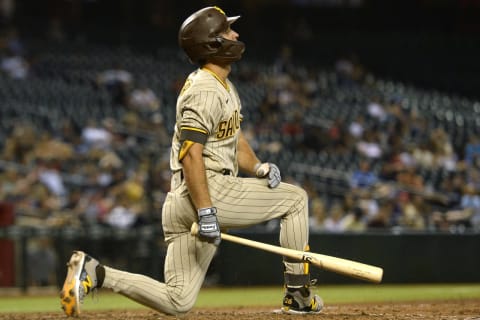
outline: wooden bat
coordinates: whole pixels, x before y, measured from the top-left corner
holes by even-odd
[[[287,257],[294,260],[311,262],[310,264],[323,269],[350,277],[374,283],[380,283],[383,276],[383,269],[379,267],[337,257],[321,254],[291,249],[247,239],[221,232],[221,239],[243,245],[248,246]],[[193,222],[191,229],[191,235],[198,235],[198,224]]]

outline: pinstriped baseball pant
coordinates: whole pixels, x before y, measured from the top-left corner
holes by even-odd
[[[193,307],[211,261],[217,249],[213,244],[201,241],[190,234],[190,226],[197,221],[197,214],[189,197],[185,184],[183,183],[168,194],[163,207],[162,222],[165,236],[168,246],[165,264],[165,284],[145,276],[121,271],[106,267],[106,273],[103,287],[109,288],[142,304],[167,314],[180,315],[186,313]],[[249,227],[276,218],[280,218],[280,231],[279,240],[281,246],[303,251],[308,242],[308,217],[307,194],[302,188],[282,182],[277,188],[269,189],[266,179],[232,177],[208,171],[208,181],[210,194],[213,204],[217,209],[219,222],[222,229]],[[284,261],[285,271],[289,273],[300,274],[304,273],[303,264]]]

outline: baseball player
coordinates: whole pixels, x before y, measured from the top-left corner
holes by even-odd
[[[233,63],[241,59],[246,45],[236,39],[240,36],[230,26],[240,16],[228,17],[219,7],[206,7],[194,13],[185,20],[179,31],[179,43],[191,61],[200,67],[188,76],[177,100],[175,129],[173,134],[170,163],[172,172],[171,189],[164,202],[162,214],[162,225],[168,246],[164,270],[165,284],[140,274],[133,274],[102,265],[95,259],[80,251],[75,251],[68,264],[68,272],[61,294],[61,305],[68,316],[79,314],[83,297],[96,288],[108,288],[162,313],[173,315],[184,315],[193,307],[211,261],[220,243],[220,229],[249,227],[279,217],[281,225],[279,240],[281,246],[298,250],[308,250],[308,213],[306,192],[299,187],[282,182],[279,168],[274,164],[260,161],[255,154],[241,131],[242,113],[240,100],[235,87],[228,78]],[[285,288],[282,312],[297,314],[314,314],[322,311],[323,303],[321,298],[310,291],[309,264],[283,259]],[[191,235],[190,228],[195,221],[199,225],[198,237]],[[239,171],[252,177],[238,177]]]

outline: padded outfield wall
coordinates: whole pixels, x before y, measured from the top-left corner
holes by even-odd
[[[439,283],[476,282],[480,281],[480,234],[432,234],[421,233],[417,234],[312,234],[310,238],[310,251],[358,261],[382,267],[384,271],[383,283]],[[273,254],[223,241],[217,258],[216,267],[220,275],[220,283],[226,285],[261,285],[280,284],[282,280],[282,273],[281,258]],[[319,283],[357,283],[361,281],[318,269],[311,268],[312,278],[318,278]],[[278,243],[278,235],[253,233],[240,235],[251,239],[274,244]]]

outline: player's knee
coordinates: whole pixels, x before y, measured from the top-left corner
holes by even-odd
[[[293,186],[295,187],[295,191],[294,193],[298,199],[298,202],[307,202],[308,200],[308,196],[307,191],[302,188],[297,186]]]
[[[194,307],[195,301],[196,300],[191,301],[193,300],[181,299],[182,298],[174,300],[173,302],[174,314],[177,316],[185,315],[186,314]]]

